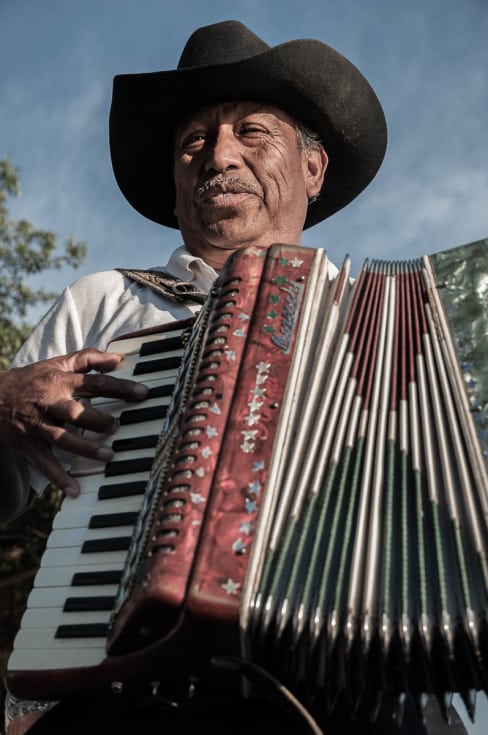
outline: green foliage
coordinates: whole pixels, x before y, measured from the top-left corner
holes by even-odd
[[[59,491],[51,486],[41,498],[32,504],[28,511],[5,527],[0,528],[0,671],[2,667],[2,654],[4,650],[6,659],[13,639],[18,629],[20,620],[28,594],[32,587],[33,579],[38,567],[40,557],[45,547],[46,541],[51,529],[52,518],[59,504]]]
[[[20,195],[20,183],[16,169],[8,159],[0,160],[0,369],[7,368],[15,354],[30,333],[31,327],[27,321],[28,309],[34,306],[48,304],[55,298],[56,294],[41,287],[37,289],[28,284],[28,279],[47,270],[58,269],[67,266],[78,267],[86,255],[86,244],[76,242],[72,237],[65,241],[62,254],[57,251],[56,236],[51,232],[38,229],[26,220],[13,221],[9,218],[8,199]],[[23,515],[0,530],[0,714],[2,709],[3,695],[3,678],[14,635],[18,629],[28,594],[50,531],[52,518],[59,502],[60,492],[52,486]],[[0,733],[3,731],[0,718]]]
[[[41,287],[33,288],[26,279],[39,274],[46,270],[59,269],[67,266],[78,267],[86,255],[86,243],[69,238],[65,241],[62,253],[57,252],[56,236],[52,232],[39,229],[26,220],[12,221],[9,217],[8,198],[20,196],[20,183],[16,169],[8,159],[0,160],[0,369],[6,368],[18,349],[30,332],[30,327],[26,321],[26,316],[29,308],[37,305],[48,304],[55,298],[56,294]]]

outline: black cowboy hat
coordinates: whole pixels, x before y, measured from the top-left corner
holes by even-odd
[[[371,182],[383,160],[386,147],[386,124],[382,108],[369,83],[352,63],[332,48],[316,40],[297,40],[270,47],[239,21],[226,21],[197,29],[187,42],[176,70],[115,76],[110,120],[110,147],[115,177],[125,197],[144,216],[166,226],[177,228],[178,223],[174,213],[175,200],[172,158],[173,133],[176,125],[193,110],[204,105],[224,101],[258,101],[282,108],[319,135],[329,157],[329,164],[320,198],[309,207],[305,228],[316,224],[348,204]]]

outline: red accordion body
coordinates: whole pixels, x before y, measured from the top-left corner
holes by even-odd
[[[237,646],[239,603],[279,413],[294,347],[296,330],[315,251],[290,247],[274,246],[271,252],[249,249],[227,264],[202,333],[202,344],[194,370],[191,387],[174,430],[177,434],[166,473],[162,478],[156,469],[154,481],[158,494],[151,511],[152,522],[129,573],[130,591],[115,619],[112,633],[109,638],[109,653],[118,653],[136,649],[170,635],[189,616],[193,627],[206,621],[220,630],[214,643],[218,649],[228,623]]]

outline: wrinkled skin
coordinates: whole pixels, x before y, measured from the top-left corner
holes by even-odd
[[[304,151],[299,150],[294,121],[288,114],[275,107],[248,102],[212,104],[200,109],[179,126],[175,135],[174,173],[176,188],[176,214],[187,248],[218,270],[233,251],[251,245],[267,247],[273,243],[300,244],[309,198],[320,192],[327,164],[327,157],[322,147]]]
[[[76,399],[101,396],[131,400],[140,400],[147,394],[147,388],[132,381],[119,379],[106,375],[102,371],[112,370],[122,362],[124,356],[105,353],[92,349],[86,349],[66,356],[54,358],[0,373],[0,442],[16,452],[20,452],[42,471],[50,481],[72,496],[78,495],[79,489],[77,481],[66,472],[52,455],[52,448],[57,447],[81,456],[109,460],[113,452],[99,441],[89,439],[67,430],[64,425],[69,424],[80,429],[88,429],[104,434],[112,432],[117,426],[111,415],[86,405]],[[4,483],[2,503],[8,504],[8,483]],[[92,370],[100,371],[93,374],[86,374]],[[16,509],[14,504],[11,511]]]

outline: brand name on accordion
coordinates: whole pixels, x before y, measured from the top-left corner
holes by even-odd
[[[283,311],[281,315],[281,320],[279,332],[274,331],[271,337],[271,341],[286,355],[290,352],[292,341],[304,288],[303,284],[283,279],[285,280],[280,285],[280,291],[285,294],[285,299]]]

